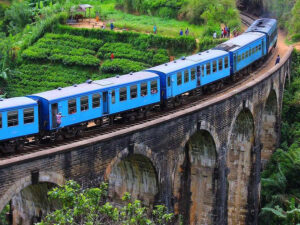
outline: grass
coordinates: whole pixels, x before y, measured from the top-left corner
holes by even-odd
[[[90,4],[94,7],[91,10],[91,17],[95,18],[95,12],[99,10],[101,20],[104,20],[108,22],[114,22],[115,27],[121,29],[127,29],[145,33],[153,33],[153,27],[155,23],[157,27],[158,33],[164,36],[178,37],[180,29],[183,29],[184,32],[186,28],[189,28],[190,35],[196,38],[203,37],[204,27],[191,24],[185,21],[180,21],[173,19],[169,19],[152,16],[142,15],[135,15],[126,13],[115,9],[115,2],[110,0],[102,2],[94,0],[84,0],[79,3],[81,4]],[[73,4],[79,4],[77,0],[73,0]]]

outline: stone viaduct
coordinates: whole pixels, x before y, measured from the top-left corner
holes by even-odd
[[[8,160],[0,161],[0,211],[10,202],[14,207],[14,224],[31,224],[33,217],[45,212],[51,208],[45,199],[46,192],[53,184],[62,185],[65,180],[74,179],[85,187],[96,186],[103,181],[109,181],[109,196],[117,204],[125,191],[131,192],[133,196],[142,200],[148,205],[159,203],[165,204],[169,209],[183,215],[185,219],[185,224],[202,225],[207,224],[230,225],[257,224],[257,217],[259,208],[260,178],[261,169],[279,143],[282,99],[285,81],[290,76],[291,58],[292,49],[289,49],[281,63],[257,78],[250,78],[248,83],[230,90],[223,94],[192,107],[158,119],[111,133],[72,143],[67,145],[16,157]]]

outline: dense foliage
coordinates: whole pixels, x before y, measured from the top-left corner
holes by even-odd
[[[300,53],[293,52],[293,63],[291,81],[292,82],[286,81],[286,89],[284,93],[283,105],[281,137],[281,149],[278,149],[273,155],[262,175],[262,188],[261,195],[262,211],[260,217],[260,224],[265,225],[295,225],[300,223],[300,140],[300,59]]]
[[[74,67],[65,66],[60,64],[40,63],[23,63],[19,68],[12,73],[6,84],[7,88],[6,89],[7,93],[11,96],[22,96],[30,94],[58,88],[72,85],[76,83],[80,83],[84,82],[88,79],[101,79],[107,77],[107,75],[100,75],[96,71],[92,70],[88,70],[84,68],[78,67]]]
[[[164,225],[169,224],[173,218],[173,213],[168,213],[166,207],[162,205],[158,205],[149,213],[150,209],[144,206],[141,201],[131,199],[130,194],[126,193],[122,199],[124,203],[124,207],[114,207],[111,203],[107,201],[107,193],[108,185],[105,183],[101,184],[99,188],[90,188],[83,190],[75,181],[68,181],[64,186],[55,188],[49,192],[49,199],[61,202],[62,207],[47,215],[43,222],[37,224],[40,225],[51,225],[55,224],[66,225],[79,225],[83,224],[88,225],[122,225],[120,224],[129,225]]]

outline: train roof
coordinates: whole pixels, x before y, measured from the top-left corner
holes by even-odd
[[[89,80],[85,83],[80,84],[66,87],[35,94],[29,96],[41,97],[49,101],[51,101],[61,99],[88,93],[99,90],[104,90],[113,87],[121,86],[124,84],[128,84],[144,80],[146,80],[159,77],[155,74],[150,72],[143,71],[141,72],[131,73],[129,74],[117,76],[100,80],[93,81]]]
[[[158,66],[147,69],[147,71],[156,71],[161,72],[166,74],[174,72],[180,70],[180,69],[195,65],[195,64],[199,64],[199,62],[204,62],[211,59],[226,55],[228,54],[227,52],[220,50],[215,50],[211,49],[203,52],[200,52],[196,54],[169,62]]]
[[[223,50],[228,52],[231,51],[231,52],[239,49],[251,43],[264,36],[265,34],[257,32],[251,32],[247,33],[244,33],[223,43],[215,47],[215,49]]]
[[[1,99],[0,102],[0,111],[6,110],[9,109],[24,107],[34,105],[38,103],[32,99],[31,99],[27,97],[13,97],[15,98]]]
[[[274,26],[278,25],[277,24],[277,20],[275,19],[266,18],[262,18],[253,22],[253,24],[245,31],[248,32],[261,32],[269,34],[273,27],[274,30]]]

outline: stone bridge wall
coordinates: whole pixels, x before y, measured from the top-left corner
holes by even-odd
[[[183,215],[187,224],[227,224],[231,225],[250,224],[257,224],[261,164],[267,160],[279,141],[280,116],[284,85],[286,77],[290,75],[291,57],[291,49],[280,64],[267,73],[241,87],[235,89],[195,106],[162,118],[110,134],[103,135],[64,146],[42,151],[0,162],[0,210],[23,189],[33,183],[48,182],[60,185],[66,180],[73,179],[86,187],[99,185],[103,181],[109,181],[109,197],[117,203],[121,203],[120,199],[123,193],[127,191],[132,192],[134,197],[144,200],[145,204],[163,203],[170,209]]]

